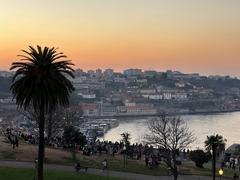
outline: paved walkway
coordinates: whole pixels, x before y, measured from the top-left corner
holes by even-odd
[[[155,176],[147,175],[132,173],[116,171],[111,171],[111,170],[104,172],[101,171],[103,170],[97,169],[89,168],[87,172],[87,173],[92,174],[103,176],[118,177],[118,178],[136,180],[173,180],[173,177],[169,176]],[[34,168],[35,164],[31,162],[11,161],[0,161],[0,167],[8,167],[27,168]],[[46,164],[45,167],[46,169],[53,170],[65,171],[69,172],[73,172],[74,171],[74,167],[70,166],[53,164]],[[182,176],[179,176],[178,180],[210,180],[213,178],[202,176],[194,176],[184,175],[186,176],[180,175]],[[222,178],[222,180],[226,180],[227,179]]]

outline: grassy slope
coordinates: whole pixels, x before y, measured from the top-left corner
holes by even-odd
[[[109,169],[111,170],[131,172],[135,173],[153,175],[167,175],[168,171],[162,166],[152,169],[147,168],[144,164],[144,160],[140,161],[128,159],[128,163],[126,168],[124,168],[123,157],[119,155],[115,157],[110,156],[106,156],[105,154],[100,155],[88,156],[84,156],[80,153],[77,153],[77,158],[82,164],[82,165],[94,168],[101,168],[102,166],[101,162],[106,158],[109,163]],[[37,146],[29,145],[25,143],[21,142],[18,149],[13,150],[10,144],[6,142],[4,138],[0,136],[0,159],[11,160],[18,160],[29,161],[33,162],[37,154]],[[46,148],[46,157],[47,163],[52,163],[69,165],[73,165],[72,156],[71,152],[57,149]],[[203,166],[206,168],[199,168],[195,167],[194,163],[190,161],[186,161],[188,162],[183,162],[183,165],[179,166],[180,173],[184,174],[193,175],[202,175],[211,176],[211,161]],[[229,177],[233,177],[233,171],[229,169],[224,169],[224,175]]]

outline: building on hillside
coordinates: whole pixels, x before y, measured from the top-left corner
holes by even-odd
[[[151,70],[146,70],[148,71],[144,71],[144,73],[143,73],[145,77],[152,77],[157,75],[159,73],[157,71]]]
[[[95,71],[96,77],[100,78],[103,74],[101,69],[96,69],[96,73]]]
[[[95,71],[93,70],[88,70],[88,72],[87,72],[89,76],[90,77],[94,77],[95,75]]]
[[[126,76],[137,76],[142,75],[142,69],[126,69],[128,70],[124,70],[123,74]]]
[[[118,83],[122,83],[126,84],[127,82],[125,78],[123,77],[114,77],[113,81]]]
[[[92,93],[83,93],[79,92],[78,95],[82,97],[84,99],[95,99],[96,98],[96,94]]]
[[[147,84],[148,80],[147,82],[147,79],[137,79],[136,82],[142,84]]]
[[[157,113],[157,109],[151,105],[147,104],[137,104],[134,106],[118,106],[117,109],[117,115],[120,116],[130,116],[147,115],[156,115]]]
[[[134,106],[136,106],[136,103],[134,102],[130,102],[128,99],[124,101],[124,105],[127,107]]]
[[[100,116],[115,116],[117,111],[116,108],[117,107],[111,104],[101,104],[100,107]]]
[[[104,76],[107,77],[111,77],[115,74],[114,73],[113,69],[106,69],[104,72]]]
[[[79,106],[81,107],[83,114],[83,116],[87,116],[91,117],[91,116],[95,117],[99,115],[99,108],[98,104],[92,103],[84,103]]]
[[[12,77],[14,73],[15,72],[4,71],[0,71],[0,76],[3,77]]]
[[[142,97],[146,98],[150,100],[162,100],[163,99],[163,95],[161,94],[142,94]]]
[[[140,89],[140,93],[143,94],[152,94],[156,93],[156,89],[152,88],[147,88],[149,89]]]
[[[187,100],[188,98],[187,93],[174,93],[176,94],[171,94],[171,99],[180,100]]]

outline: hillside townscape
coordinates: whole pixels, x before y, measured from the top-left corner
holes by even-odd
[[[80,127],[81,132],[90,140],[101,137],[110,129],[118,126],[118,122],[115,118],[123,117],[154,116],[165,113],[170,115],[214,113],[240,111],[240,80],[229,76],[202,76],[196,73],[190,74],[186,74],[176,71],[169,70],[165,72],[149,71],[144,71],[140,69],[128,69],[121,73],[116,72],[112,69],[103,70],[99,69],[85,72],[78,68],[75,72],[75,78],[70,80],[73,84],[75,90],[71,95],[71,104],[69,110],[75,118],[74,124]],[[11,79],[14,72],[2,71],[0,73],[1,82],[0,80],[0,110],[1,126],[6,127],[13,124],[24,127],[29,126],[32,128],[37,127],[27,117],[24,113],[18,110],[9,88],[11,83]]]
[[[98,68],[96,71],[90,70],[85,72],[78,68],[75,73],[75,79],[71,79],[74,86],[75,90],[71,97],[74,103],[78,105],[82,110],[84,116],[89,117],[139,116],[146,115],[156,115],[163,112],[167,114],[181,114],[202,113],[225,112],[237,111],[240,110],[240,80],[229,76],[202,76],[196,73],[191,74],[187,74],[176,71],[169,70],[165,72],[149,71],[144,71],[140,69],[130,69],[126,70],[122,73],[115,72],[111,69],[102,70]],[[6,108],[11,108],[11,104],[15,104],[9,89],[12,73],[8,72],[0,72],[0,83],[1,93],[0,95],[1,111]]]

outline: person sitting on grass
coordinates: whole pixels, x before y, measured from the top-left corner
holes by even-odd
[[[80,162],[78,162],[75,164],[75,168],[76,172],[78,172],[82,169],[86,169],[85,170],[86,173],[88,169],[88,167],[84,166],[82,166],[81,167]]]
[[[79,171],[81,167],[79,162],[78,161],[75,165],[75,168],[76,172],[80,172]]]

